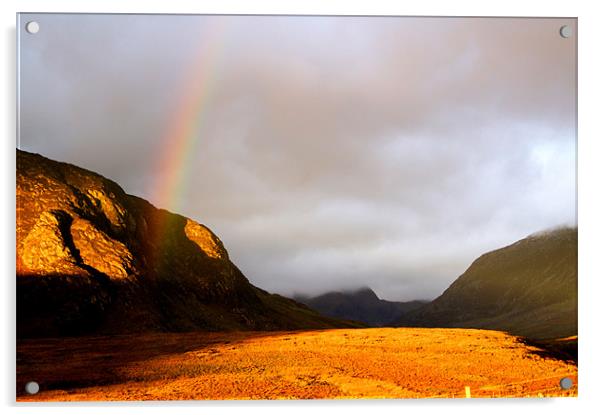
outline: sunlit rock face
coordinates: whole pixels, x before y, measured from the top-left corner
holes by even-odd
[[[70,248],[61,229],[62,222],[64,222],[66,214],[60,211],[46,211],[41,214],[21,244],[17,246],[18,251],[19,265],[20,271],[43,275],[49,272],[72,275],[76,275],[82,270],[78,267],[74,253]]]
[[[126,194],[117,184],[97,174],[75,166],[50,160],[38,155],[17,150],[16,221],[18,335],[26,336],[68,335],[86,333],[119,333],[136,331],[162,331],[244,329],[263,330],[347,326],[351,324],[323,317],[304,306],[291,300],[267,293],[253,286],[230,260],[224,245],[216,235],[205,226],[185,217],[156,208],[143,199]]]

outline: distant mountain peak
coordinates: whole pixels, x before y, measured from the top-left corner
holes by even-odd
[[[372,298],[377,300],[381,300],[380,299],[377,295],[371,288],[367,286],[366,286],[361,287],[356,289],[352,289],[348,291],[344,291],[343,293],[347,293],[351,295],[358,296],[366,298]]]
[[[296,296],[297,301],[301,302],[318,311],[325,315],[332,317],[363,322],[372,326],[384,326],[389,324],[399,318],[402,314],[426,304],[422,301],[398,302],[384,300],[380,299],[370,287],[364,286],[359,288],[328,292],[314,297],[308,296]]]

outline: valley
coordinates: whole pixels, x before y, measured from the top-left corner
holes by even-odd
[[[176,400],[258,399],[423,398],[465,398],[467,385],[473,397],[540,397],[577,395],[577,365],[551,356],[538,347],[527,345],[519,338],[497,331],[463,329],[386,328],[270,332],[167,333],[51,339],[19,340],[17,351],[17,401]],[[31,380],[39,382],[41,389],[39,395],[23,395],[24,383]],[[576,385],[569,390],[561,390],[559,380],[569,376]]]
[[[462,398],[471,397],[577,396],[577,229],[560,229],[526,238],[511,245],[482,255],[443,294],[432,302],[397,302],[380,299],[370,288],[290,299],[253,285],[233,261],[220,238],[200,222],[153,206],[145,200],[125,193],[118,184],[86,169],[18,150],[16,199],[17,401],[41,401],[288,399]],[[26,395],[25,384],[31,380],[40,383],[40,394]],[[570,377],[576,385],[567,391],[558,387],[561,378]]]

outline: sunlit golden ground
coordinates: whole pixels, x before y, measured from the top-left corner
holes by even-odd
[[[469,385],[472,397],[525,396],[577,396],[577,386],[566,392],[559,388],[559,379],[569,375],[577,385],[577,366],[548,356],[537,348],[523,344],[517,338],[495,331],[457,329],[372,328],[293,332],[261,332],[161,334],[62,339],[27,340],[18,342],[17,383],[19,401],[40,400],[144,400],[239,399],[381,398],[465,397],[465,387]],[[41,393],[33,396],[23,395],[24,383],[33,379],[41,384]]]

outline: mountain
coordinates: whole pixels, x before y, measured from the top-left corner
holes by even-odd
[[[425,304],[423,301],[395,302],[379,299],[377,295],[369,288],[366,287],[356,290],[341,292],[329,292],[316,297],[310,297],[297,295],[293,298],[298,301],[303,303],[325,315],[335,318],[358,321],[373,326],[381,327],[387,325],[396,320],[403,314],[415,309]]]
[[[577,228],[561,228],[532,235],[509,246],[482,255],[439,297],[428,304],[403,316],[396,323],[401,326],[483,328],[508,331],[513,334],[535,339],[548,339],[569,337],[577,334]]]
[[[156,208],[143,199],[126,194],[117,184],[97,174],[75,166],[50,160],[39,155],[17,150],[16,215],[17,332],[19,337],[31,337],[154,331],[218,330],[267,330],[342,327],[350,327],[356,324],[322,316],[302,304],[278,295],[270,294],[252,285],[230,259],[222,242],[211,230],[189,218]]]

